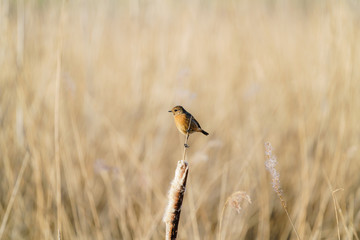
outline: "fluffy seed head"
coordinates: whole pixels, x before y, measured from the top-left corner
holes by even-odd
[[[237,191],[239,192],[234,192],[227,200],[230,206],[238,212],[236,213],[240,213],[240,212],[247,204],[251,204],[252,202],[250,197],[246,192],[242,191]]]
[[[265,155],[266,159],[265,164],[266,169],[269,171],[272,177],[272,187],[274,191],[275,191],[282,202],[284,205],[285,203],[285,201],[283,199],[283,192],[280,183],[280,175],[276,168],[275,169],[277,162],[276,156],[272,154],[272,147],[270,143],[266,141],[265,146]]]

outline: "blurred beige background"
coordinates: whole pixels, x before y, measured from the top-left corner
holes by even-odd
[[[177,162],[182,156],[184,138],[177,131],[172,117],[167,111],[179,103],[192,113],[210,135],[193,134],[190,138],[188,156],[190,171],[179,227],[179,239],[219,239],[220,216],[227,197],[236,191],[247,191],[253,203],[238,213],[229,206],[225,210],[221,232],[222,239],[297,239],[271,185],[271,177],[265,170],[264,142],[270,141],[278,158],[278,171],[290,215],[302,239],[338,239],[338,231],[342,239],[360,239],[360,159],[360,112],[360,5],[358,1],[148,1],[47,1],[43,0],[15,1],[0,0],[0,215],[2,239],[56,239],[57,223],[61,222],[63,239],[162,239],[166,233],[162,217],[167,201],[167,193]],[[57,190],[56,175],[60,175],[61,205],[56,200]]]

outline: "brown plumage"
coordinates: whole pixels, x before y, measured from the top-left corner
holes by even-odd
[[[187,135],[187,133],[191,134],[195,132],[200,132],[204,134],[204,135],[208,135],[208,133],[202,129],[200,125],[194,117],[181,106],[175,106],[172,110],[168,111],[173,113],[174,118],[176,126],[181,133],[185,135]],[[191,124],[189,129],[189,123],[191,119]]]

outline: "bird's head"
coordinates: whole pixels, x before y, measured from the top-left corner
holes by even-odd
[[[167,112],[171,112],[174,116],[177,115],[181,114],[187,111],[181,106],[177,106],[173,107],[170,111]]]

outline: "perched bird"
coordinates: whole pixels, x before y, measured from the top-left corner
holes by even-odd
[[[190,147],[186,144],[188,139],[189,135],[195,132],[200,132],[207,136],[208,134],[207,132],[202,129],[200,125],[194,117],[181,106],[175,106],[169,111],[173,114],[175,122],[177,128],[182,134],[186,135],[186,140],[185,147]],[[191,124],[188,123],[192,122],[191,123]]]

